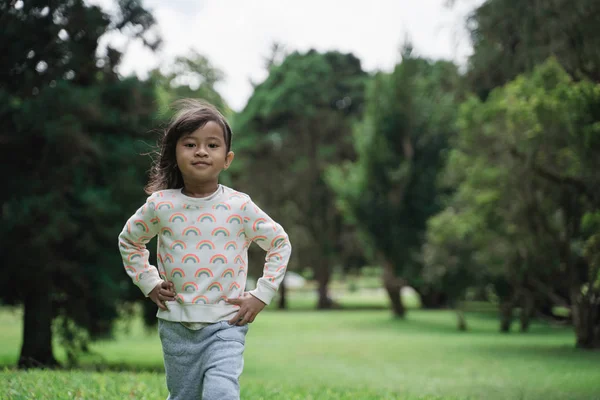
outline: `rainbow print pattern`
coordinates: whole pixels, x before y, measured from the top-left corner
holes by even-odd
[[[186,243],[180,240],[175,240],[171,245],[171,250],[184,250],[187,248]]]
[[[190,253],[191,254],[187,254],[182,257],[182,262],[183,264],[190,263],[200,263],[200,261],[197,255]]]
[[[191,282],[187,282],[182,285],[182,290],[185,292],[197,292],[198,290],[198,286],[195,282],[189,281]]]
[[[210,284],[207,289],[209,292],[212,291],[217,291],[222,292],[223,290],[223,289],[222,285],[218,282],[214,282]]]
[[[181,213],[177,212],[179,213],[175,213],[170,216],[169,221],[170,223],[183,222],[187,222],[187,217],[182,213]]]
[[[160,233],[165,236],[173,236],[173,230],[171,228],[167,227],[163,227],[162,229],[161,227]]]
[[[172,255],[170,254],[166,254],[164,257],[164,262],[166,263],[167,261],[171,263],[174,263],[174,259]]]
[[[183,269],[179,268],[174,268],[171,272],[171,279],[180,278],[184,278],[185,276],[185,272]]]
[[[135,222],[134,220],[134,225],[140,229],[144,232],[149,232],[149,229],[147,224],[142,220],[136,220]]]
[[[267,237],[263,235],[259,235],[259,236],[254,237],[252,240],[257,243],[263,241],[267,241]]]
[[[217,301],[217,304],[228,304],[227,300],[227,296],[223,295],[219,296],[219,297]]]
[[[244,268],[244,266],[240,266],[240,268],[238,270],[238,276],[242,276],[242,275],[246,276],[245,266]]]
[[[157,204],[156,207],[157,210],[169,210],[174,208],[173,203],[172,203],[168,201],[162,201]]]
[[[200,207],[196,205],[184,204],[183,203],[183,207],[184,209],[193,210],[199,210],[200,208]]]
[[[217,227],[219,228],[215,228],[211,233],[211,235],[217,237],[220,235],[224,237],[229,237],[230,235],[229,231],[225,228],[223,227]]]
[[[213,278],[214,276],[213,272],[210,269],[206,268],[200,268],[195,272],[195,276],[196,278],[200,278],[204,276],[209,278]]]
[[[286,269],[286,265],[282,265],[276,269],[276,273],[278,273]]]
[[[192,303],[197,304],[209,304],[209,301],[207,297],[202,295],[200,295],[193,298]]]
[[[238,238],[242,239],[243,236],[244,241],[247,237],[247,236],[244,229],[242,229],[238,231],[237,236]]]
[[[201,250],[205,249],[210,250],[214,250],[215,248],[214,243],[209,240],[202,240],[197,244],[196,249],[200,249]]]
[[[221,254],[217,254],[211,257],[209,262],[212,264],[220,263],[225,264],[228,262],[226,256],[225,256]]]
[[[230,250],[237,250],[238,247],[236,242],[235,241],[231,241],[227,243],[226,244],[224,249],[229,251]]]
[[[234,282],[230,285],[229,290],[229,291],[238,290],[240,289],[240,285],[236,282]]]
[[[280,253],[271,253],[269,257],[269,260],[273,259],[274,261],[278,261],[279,263],[283,259]]]
[[[277,235],[271,242],[271,246],[274,247],[278,247],[282,245],[282,244],[286,242],[286,237],[282,235]]]
[[[185,236],[191,235],[200,236],[201,234],[200,230],[196,227],[192,226],[188,226],[190,227],[187,227],[183,230],[182,235]]]
[[[139,259],[143,259],[143,255],[145,255],[141,252],[133,252],[131,253],[130,253],[127,259],[130,263],[135,262],[135,260]]]
[[[137,274],[136,273],[136,269],[133,267],[128,265],[124,267],[126,268],[125,269],[129,275]]]
[[[235,271],[231,268],[229,268],[225,270],[221,275],[222,278],[233,278],[234,276]]]
[[[231,210],[231,206],[226,203],[219,203],[211,207],[215,210]]]
[[[244,259],[239,255],[237,255],[234,259],[234,263],[237,264],[245,265]]]
[[[206,223],[206,222],[215,223],[216,221],[216,219],[214,215],[209,213],[203,213],[197,218],[197,222]]]
[[[257,218],[254,222],[252,227],[254,232],[257,232],[261,227],[263,225],[267,223],[267,220],[264,218]]]
[[[154,225],[158,225],[156,224],[160,223],[160,219],[157,217],[153,217],[155,218],[150,219],[150,222]]]
[[[234,215],[230,215],[227,219],[226,222],[230,224],[236,223],[241,225],[242,223],[243,225],[243,219],[240,215],[236,214],[232,214]]]

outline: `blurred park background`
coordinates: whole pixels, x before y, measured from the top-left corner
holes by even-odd
[[[222,88],[228,77],[202,50],[204,42],[217,47],[224,32],[235,30],[240,18],[223,19],[221,28],[142,75],[121,71],[129,44],[148,53],[165,54],[160,26],[150,7],[140,0],[85,2],[78,0],[1,0],[0,5],[0,145],[2,177],[0,244],[3,256],[0,286],[0,399],[160,399],[166,397],[161,351],[156,330],[156,309],[126,277],[117,248],[117,236],[126,220],[146,198],[143,190],[157,138],[170,115],[168,105],[182,97],[204,98],[218,106],[233,123],[235,161],[221,182],[247,193],[288,230],[294,249],[288,275],[278,297],[250,328],[241,398],[260,399],[600,399],[600,37],[600,1],[533,0],[433,1],[437,8],[469,7],[461,22],[471,51],[461,60],[426,56],[428,49],[418,47],[398,19],[393,67],[386,69],[366,68],[359,56],[346,49],[301,49],[273,40],[263,55],[261,78],[250,82],[247,97],[224,97]],[[375,1],[363,4],[366,14],[345,25],[345,13],[325,16],[333,26],[361,33],[360,18],[372,18]],[[252,246],[249,286],[260,276],[264,252]],[[175,1],[173,7],[194,9],[202,24],[202,2]],[[224,10],[236,8],[237,2],[218,2]],[[311,20],[304,20],[302,29],[311,30]]]

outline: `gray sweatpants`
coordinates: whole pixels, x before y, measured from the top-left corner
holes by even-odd
[[[159,319],[158,328],[163,350],[167,387],[169,391],[169,396],[167,400],[190,400],[194,399],[211,400],[239,400],[240,396],[239,378],[242,372],[244,363],[243,354],[248,325],[240,326],[230,325],[226,320],[216,323],[199,330],[190,330],[178,322],[172,322]]]

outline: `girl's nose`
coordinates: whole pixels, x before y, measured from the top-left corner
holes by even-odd
[[[208,154],[204,146],[198,146],[197,148],[196,155],[201,156],[207,155]]]

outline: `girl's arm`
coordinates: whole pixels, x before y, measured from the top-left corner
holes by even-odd
[[[258,244],[261,248],[267,252],[262,277],[258,280],[256,289],[249,293],[268,305],[276,293],[284,277],[292,250],[290,242],[287,234],[281,226],[273,220],[250,200],[243,207],[244,224],[246,235],[248,238]]]
[[[149,252],[146,248],[146,244],[158,233],[158,220],[155,214],[155,195],[151,195],[147,200],[145,204],[137,210],[135,214],[128,220],[118,238],[120,252],[126,272],[143,293],[146,296],[162,281],[156,268],[149,264]]]

